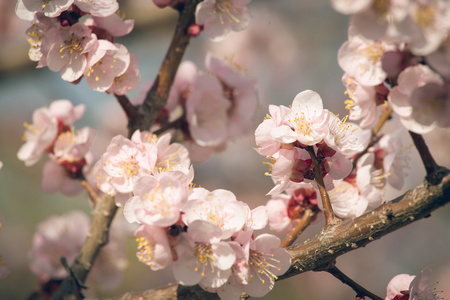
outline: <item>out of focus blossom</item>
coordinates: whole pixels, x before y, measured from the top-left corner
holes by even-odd
[[[245,6],[252,0],[205,0],[197,5],[196,12],[196,23],[199,25],[203,25],[205,33],[212,41],[220,41],[226,38],[227,34],[231,31],[242,31],[247,27],[251,19],[251,15],[249,9]]]
[[[427,267],[420,272],[417,276],[414,276],[406,274],[401,274],[397,275],[391,279],[387,286],[387,294],[385,300],[416,300],[427,299],[425,300],[442,299],[438,295],[435,288],[431,288],[428,282],[431,279],[432,273],[431,269]]]

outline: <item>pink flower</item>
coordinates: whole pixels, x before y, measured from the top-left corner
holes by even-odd
[[[358,137],[355,132],[359,129],[356,124],[352,124],[346,123],[346,117],[341,120],[336,116],[335,116],[331,111],[328,120],[328,126],[329,130],[327,135],[325,136],[324,141],[329,147],[341,153],[345,156],[350,158],[351,157],[364,149],[363,145],[358,139]]]
[[[203,287],[209,288],[217,288],[224,285],[231,273],[231,269],[236,259],[236,255],[233,249],[228,242],[219,241],[223,231],[218,227],[210,222],[198,219],[191,223],[188,228],[187,232],[180,235],[181,242],[175,247],[178,255],[178,260],[173,263],[173,270],[175,279],[184,285],[192,285],[199,284]]]
[[[138,66],[138,61],[137,56],[133,53],[129,53],[130,57],[130,61],[128,69],[122,74],[114,78],[113,83],[110,88],[105,91],[108,93],[120,95],[124,95],[138,87],[141,77],[140,72]]]
[[[340,67],[351,76],[355,77],[357,81],[364,85],[371,86],[377,85],[383,82],[387,75],[385,71],[382,68],[381,60],[384,53],[389,50],[394,50],[395,47],[384,42],[367,39],[355,33],[354,27],[349,28],[348,40],[340,47],[338,54],[338,62]]]
[[[74,260],[82,246],[89,231],[89,220],[85,214],[80,211],[74,211],[70,213],[62,216],[53,216],[38,225],[37,230],[33,238],[32,248],[28,255],[31,270],[38,276],[43,283],[51,279],[61,279],[67,276],[67,273],[60,261],[61,256],[65,257],[70,266]]]
[[[224,239],[230,238],[233,234],[241,230],[246,223],[247,219],[247,214],[246,206],[241,202],[236,200],[235,195],[230,191],[218,189],[211,192],[206,191],[202,194],[192,194],[189,198],[189,202],[183,209],[182,221],[188,226],[197,220],[203,220],[211,223],[217,226],[222,231],[221,238]]]
[[[153,270],[158,270],[166,268],[172,261],[172,257],[171,250],[166,232],[163,228],[157,226],[143,225],[137,229],[134,235],[136,236],[136,240],[138,244],[137,249],[137,258],[143,263],[147,265]]]
[[[118,0],[98,0],[94,1],[84,0],[74,0],[74,4],[81,10],[85,12],[89,13],[93,16],[95,16],[104,17],[109,16],[117,11],[119,7],[117,1]]]
[[[96,166],[96,176],[99,189],[106,193],[113,195],[117,193],[128,193],[133,191],[134,181],[141,175],[145,174],[150,175],[154,166],[156,159],[156,147],[145,147],[141,144],[136,143],[119,135],[113,138],[105,153],[102,156],[100,161]]]
[[[421,1],[415,0],[413,1],[409,1],[407,8],[408,15],[404,20],[397,25],[399,32],[407,38],[408,47],[413,54],[420,56],[428,55],[436,50],[447,37],[450,29],[450,22],[448,18],[450,11],[447,1]]]
[[[175,171],[169,171],[162,173],[156,177],[145,175],[140,176],[135,182],[133,190],[134,197],[130,198],[125,204],[124,209],[124,215],[128,222],[132,223],[135,222],[143,224],[164,227],[171,226],[180,220],[180,211],[186,204],[188,197],[188,183],[180,181],[176,176],[185,176],[183,173]]]
[[[221,41],[232,31],[242,31],[247,27],[251,19],[251,15],[246,5],[252,0],[207,0],[198,4],[196,10],[196,24],[204,26],[205,33],[212,41]]]
[[[227,136],[227,112],[231,105],[230,101],[223,96],[223,92],[221,84],[214,76],[206,74],[198,74],[193,85],[193,90],[188,97],[186,101],[186,118],[189,125],[189,130],[193,140],[201,146],[217,146],[226,140]]]
[[[88,65],[87,54],[95,49],[98,43],[96,35],[91,33],[91,32],[87,26],[81,23],[77,23],[69,27],[62,27],[52,38],[51,45],[47,57],[47,63],[50,70],[55,71],[60,71],[62,78],[67,81],[72,82],[80,78]]]
[[[391,90],[388,99],[395,113],[399,115],[402,123],[407,129],[415,132],[421,134],[429,132],[437,126],[448,127],[448,113],[450,110],[450,105],[447,104],[449,95],[448,88],[443,82],[442,78],[428,67],[423,65],[417,65],[406,69],[398,76],[398,85]]]
[[[289,108],[282,106],[269,105],[269,113],[271,114],[266,116],[264,121],[258,126],[255,132],[255,138],[258,148],[255,149],[258,153],[267,157],[271,157],[280,150],[283,146],[289,148],[293,148],[288,144],[283,144],[270,134],[274,127],[275,128],[286,124],[282,118],[289,113]]]
[[[90,59],[88,66],[85,70],[84,74],[89,87],[94,90],[101,92],[105,91],[111,87],[116,77],[122,75],[127,70],[130,63],[130,55],[126,47],[117,43],[113,45],[109,42],[105,40],[100,40],[99,44],[105,43],[110,44],[107,48],[106,53],[102,50],[99,58],[95,52]]]
[[[34,165],[40,158],[45,151],[51,152],[53,144],[59,133],[68,130],[68,127],[81,117],[84,114],[85,106],[81,105],[74,107],[70,101],[66,100],[56,100],[47,108],[40,108],[33,112],[33,124],[24,123],[26,130],[24,134],[25,143],[19,150],[17,155],[19,159],[24,161],[26,166]]]
[[[445,41],[441,45],[437,50],[431,53],[425,57],[426,63],[434,70],[444,77],[450,78],[450,34]]]
[[[387,286],[387,295],[385,300],[391,300],[395,299],[402,300],[420,300],[425,299],[429,300],[436,299],[441,299],[436,293],[435,289],[430,288],[428,282],[432,275],[432,271],[427,267],[420,272],[417,276],[413,276],[406,274],[401,274],[397,275],[391,279]]]
[[[134,20],[124,20],[117,12],[107,16],[103,17],[93,16],[94,26],[101,28],[105,30],[114,37],[118,37],[123,36],[129,34],[132,30],[134,26]]]
[[[285,124],[271,129],[270,134],[280,142],[286,144],[293,143],[297,141],[303,145],[313,145],[320,142],[325,137],[327,130],[328,113],[323,110],[323,105],[322,100],[316,92],[310,90],[306,90],[298,94],[297,94],[293,101],[291,110],[288,114],[281,116]]]
[[[349,219],[357,217],[363,214],[366,210],[368,206],[368,200],[365,198],[359,195],[359,190],[351,184],[343,180],[334,181],[335,188],[329,192],[330,199],[334,213],[340,218],[345,219]],[[322,203],[319,201],[318,206],[322,208]]]
[[[75,0],[54,0],[50,1],[46,0],[18,0],[16,6],[16,15],[20,18],[26,20],[32,21],[35,14],[39,12],[44,14],[47,17],[52,17],[50,18],[58,17],[61,13],[69,8]]]
[[[261,234],[254,240],[250,242],[248,263],[249,271],[248,283],[244,288],[244,292],[253,297],[261,297],[268,293],[273,287],[277,276],[284,274],[289,268],[291,264],[291,258],[286,249],[279,247],[281,242],[279,238],[270,234]]]
[[[250,132],[252,128],[252,121],[258,101],[258,97],[255,88],[255,81],[248,78],[241,73],[236,69],[208,53],[206,57],[206,67],[211,72],[219,79],[222,84],[226,98],[228,98],[232,104],[230,109],[228,112],[228,121],[227,123],[228,137],[234,137],[244,135]]]
[[[389,92],[389,91],[385,86],[381,84],[377,86],[367,86],[360,83],[353,77],[345,73],[342,78],[342,82],[346,87],[346,93],[350,99],[345,100],[346,107],[349,111],[349,120],[354,121],[358,121],[360,128],[373,128],[378,121],[378,116],[379,112],[376,107],[383,104]]]

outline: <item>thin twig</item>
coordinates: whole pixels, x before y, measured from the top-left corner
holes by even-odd
[[[320,162],[315,155],[314,148],[309,145],[306,149],[310,156],[314,165],[315,175],[315,181],[318,186],[322,201],[324,214],[325,214],[325,226],[332,225],[330,224],[335,224],[338,220],[333,211],[330,199],[325,187]]]
[[[317,213],[318,212],[311,209],[312,208],[307,208],[304,212],[304,214],[300,221],[296,226],[286,237],[282,242],[279,247],[285,248],[291,245],[297,238],[310,224],[312,220],[313,220]]]
[[[439,173],[441,169],[436,163],[422,135],[409,131],[411,137],[419,153],[425,168],[427,174],[426,179],[432,183],[436,182],[436,178],[439,179],[439,175],[436,173]]]
[[[349,286],[357,293],[357,297],[362,297],[366,296],[374,300],[382,300],[384,299],[372,293],[354,281],[349,277],[346,275],[335,266],[333,266],[326,270],[326,271],[331,274],[343,283]]]
[[[93,203],[95,208],[95,206],[98,201],[98,196],[97,194],[87,181],[85,179],[81,180],[82,187],[84,187],[87,192],[89,197]]]
[[[393,110],[392,111],[392,107],[390,107],[384,111],[380,117],[380,119],[375,128],[373,131],[374,135],[376,136],[379,132],[384,124],[389,118]]]

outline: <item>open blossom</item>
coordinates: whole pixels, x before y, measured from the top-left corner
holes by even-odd
[[[156,226],[147,225],[143,225],[137,229],[134,234],[138,243],[137,250],[137,258],[143,263],[149,266],[153,270],[159,270],[164,268],[168,266],[172,261],[172,256],[170,247],[168,239],[166,232],[163,228]]]
[[[188,183],[177,179],[177,177],[187,177],[184,173],[177,171],[167,171],[155,177],[148,175],[141,175],[135,182],[133,190],[134,197],[130,198],[125,204],[124,209],[124,215],[128,222],[135,222],[143,224],[164,227],[171,226],[180,220],[180,211],[185,205],[188,199]]]
[[[408,14],[404,20],[397,25],[399,32],[407,39],[408,47],[412,53],[419,56],[427,55],[438,49],[441,44],[448,36],[450,29],[450,23],[449,19],[450,9],[447,1],[443,0],[431,1],[423,1],[416,0],[412,1],[408,1],[407,10],[406,10]]]
[[[51,147],[59,133],[69,130],[67,129],[84,114],[85,106],[81,105],[74,107],[70,101],[66,100],[55,100],[47,109],[46,107],[35,110],[32,117],[32,124],[24,123],[26,130],[24,134],[25,144],[19,149],[18,156],[19,159],[24,161],[26,166],[30,166],[36,163],[45,151],[52,151]]]
[[[389,91],[384,85],[370,86],[364,85],[358,82],[354,77],[344,73],[342,78],[342,82],[346,88],[346,95],[350,98],[345,101],[346,107],[349,111],[349,120],[357,122],[361,128],[373,128],[378,121],[378,113],[377,106],[382,105],[387,98]]]
[[[184,285],[193,285],[198,284],[209,289],[217,288],[223,285],[228,279],[231,273],[231,269],[236,259],[236,255],[233,249],[228,242],[221,241],[222,231],[219,227],[205,220],[195,220],[189,226],[186,233],[181,234],[179,244],[175,247],[178,255],[178,260],[172,263],[175,279]]]
[[[368,206],[368,200],[360,195],[358,188],[354,186],[348,182],[344,180],[340,180],[338,181],[334,181],[335,188],[329,192],[330,199],[333,210],[336,215],[340,218],[345,219],[349,219],[357,217],[363,214],[366,210]],[[321,202],[319,202],[319,206],[323,206]]]
[[[358,140],[358,136],[354,132],[360,128],[355,124],[346,123],[346,117],[342,121],[335,115],[330,112],[329,120],[328,125],[329,130],[327,135],[325,136],[324,141],[327,145],[329,147],[343,154],[347,157],[351,157],[357,153],[362,151],[364,148],[363,144]]]
[[[50,0],[52,1],[44,0],[18,0],[16,6],[16,15],[20,18],[26,20],[32,21],[36,13],[43,13],[47,17],[58,17],[61,13],[69,8],[75,0]]]
[[[196,24],[204,26],[205,33],[212,41],[221,41],[232,31],[242,31],[247,27],[251,19],[251,15],[246,5],[252,0],[205,0],[197,5],[196,12]]]
[[[80,78],[88,65],[87,54],[95,49],[98,43],[96,35],[92,33],[88,27],[82,23],[77,23],[69,27],[63,27],[53,36],[51,41],[49,41],[52,45],[48,51],[47,62],[49,69],[53,71],[60,71],[62,79],[72,82]]]
[[[406,274],[401,274],[397,275],[391,279],[387,286],[387,294],[385,300],[424,300],[441,299],[437,294],[435,289],[431,288],[428,283],[432,275],[431,269],[427,267],[420,272],[417,276],[414,276]]]
[[[423,134],[432,131],[436,126],[445,127],[450,125],[448,114],[450,110],[450,105],[448,100],[450,96],[449,88],[448,84],[444,84],[443,79],[428,67],[423,65],[418,65],[406,68],[399,76],[398,81],[398,85],[391,90],[388,98],[394,112],[398,114],[403,125],[408,129],[419,134]]]
[[[291,109],[286,115],[281,116],[284,121],[282,125],[271,129],[270,134],[280,142],[286,144],[293,143],[297,141],[303,145],[313,145],[320,142],[325,136],[328,129],[327,127],[328,113],[323,110],[323,105],[321,97],[315,92],[310,90],[306,90],[296,95],[293,101]]]
[[[140,82],[141,78],[140,71],[138,67],[138,61],[137,56],[133,53],[129,53],[130,57],[130,62],[128,67],[126,71],[120,75],[115,77],[111,86],[106,91],[107,93],[120,95],[124,95],[133,90],[137,88]]]
[[[279,247],[281,242],[279,238],[270,234],[261,234],[254,240],[250,242],[248,263],[249,267],[249,278],[248,283],[244,288],[244,292],[254,297],[261,297],[268,293],[273,287],[277,276],[284,274],[289,268],[291,264],[291,257],[285,249]]]
[[[246,224],[247,216],[246,206],[242,202],[238,201],[233,193],[229,191],[220,189],[209,192],[203,189],[196,189],[196,192],[190,195],[188,204],[184,208],[182,218],[183,222],[188,226],[197,220],[202,220],[207,221],[217,226],[222,231],[221,238],[224,239],[231,237],[236,232],[242,229],[242,227]]]
[[[106,49],[106,51],[101,51],[100,57],[98,57],[95,52],[90,58],[89,64],[85,70],[84,74],[89,87],[94,90],[101,92],[105,91],[111,87],[116,77],[121,75],[128,69],[130,62],[130,54],[125,46],[117,43],[113,44],[105,40],[100,40],[98,44],[103,43],[111,44]]]
[[[89,13],[94,16],[105,17],[110,15],[114,13],[118,10],[119,6],[117,2],[117,0],[98,0],[94,1],[86,0],[74,0],[74,4],[81,10],[85,12]]]
[[[113,138],[105,153],[102,156],[100,160],[95,167],[97,182],[99,189],[108,194],[115,195],[117,192],[122,193],[128,193],[133,191],[134,182],[140,175],[151,174],[153,168],[156,160],[156,151],[155,147],[143,147],[143,145],[130,140],[120,135]]]
[[[369,86],[374,86],[380,84],[386,79],[387,75],[382,66],[382,57],[385,52],[396,49],[396,47],[385,42],[367,39],[355,33],[354,27],[349,28],[348,40],[340,47],[338,54],[338,61],[339,65],[345,72],[354,77],[362,84]]]

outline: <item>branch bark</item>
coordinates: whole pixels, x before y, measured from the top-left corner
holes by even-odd
[[[438,185],[432,185],[426,180],[420,185],[409,191],[404,195],[393,200],[385,203],[375,210],[349,221],[325,228],[322,233],[298,246],[287,249],[291,255],[293,262],[291,268],[277,280],[282,280],[309,271],[326,271],[333,266],[336,258],[346,253],[365,246],[371,242],[413,222],[429,216],[435,210],[450,202],[450,173],[446,169]],[[173,299],[218,299],[217,295],[202,291],[200,287],[186,287],[179,285],[172,285],[161,289],[150,290],[137,294],[128,294],[107,300],[131,300],[140,299],[144,300]]]
[[[195,11],[197,4],[202,0],[192,0],[187,2],[181,11],[172,40],[154,83],[147,95],[143,104],[136,107],[136,114],[133,118],[129,119],[128,127],[131,135],[135,130],[148,130],[154,123],[159,112],[165,105],[179,65],[190,40],[190,36],[187,31],[190,25],[195,24]]]

